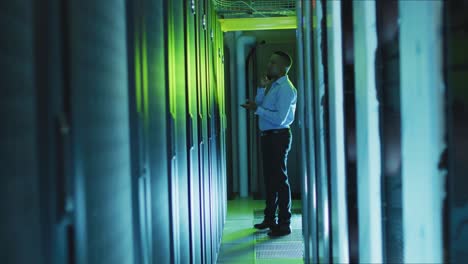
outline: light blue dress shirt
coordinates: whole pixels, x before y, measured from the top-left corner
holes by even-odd
[[[258,88],[255,100],[258,107],[255,114],[259,116],[259,127],[261,131],[274,129],[289,128],[294,120],[297,100],[297,90],[286,75],[276,80],[272,85],[265,96],[265,88]]]

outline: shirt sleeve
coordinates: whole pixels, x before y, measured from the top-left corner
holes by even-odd
[[[258,89],[257,87],[257,94],[255,100],[255,101],[257,105],[261,105],[263,101],[263,99],[265,95],[265,88],[263,88],[259,87]]]
[[[270,122],[277,125],[283,125],[286,121],[289,112],[291,108],[291,105],[295,99],[296,95],[294,91],[288,87],[282,87],[282,89],[278,90],[277,97],[277,109],[273,110],[266,109],[259,105],[255,113],[255,114],[264,118]]]

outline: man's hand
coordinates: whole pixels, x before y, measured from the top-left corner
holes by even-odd
[[[257,104],[253,101],[247,100],[247,102],[245,102],[247,103],[240,105],[244,108],[248,110],[252,110],[253,111],[257,110]]]
[[[268,76],[263,76],[260,81],[260,87],[266,87],[270,85],[272,81],[271,80],[266,77]]]

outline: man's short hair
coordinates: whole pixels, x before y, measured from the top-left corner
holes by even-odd
[[[273,53],[281,57],[287,67],[287,70],[289,70],[292,65],[292,59],[289,54],[285,53],[287,52],[280,51],[276,51]]]

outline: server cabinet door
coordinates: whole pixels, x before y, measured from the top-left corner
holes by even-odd
[[[328,13],[331,17],[331,26],[327,33],[327,41],[328,81],[329,93],[328,97],[329,113],[329,170],[330,179],[329,183],[330,189],[330,228],[331,232],[330,253],[331,251],[330,261],[340,263],[349,263],[348,232],[346,189],[345,150],[345,139],[343,99],[344,95],[343,82],[342,36],[341,9],[341,3],[336,1],[326,2]]]
[[[317,207],[317,193],[316,150],[316,145],[315,140],[316,136],[315,125],[314,106],[314,98],[315,96],[313,87],[315,87],[314,59],[312,55],[314,51],[313,34],[314,34],[313,21],[315,14],[312,3],[309,1],[304,3],[301,9],[302,13],[305,18],[302,32],[303,36],[303,44],[304,60],[303,64],[304,74],[304,102],[305,108],[304,113],[304,139],[306,159],[305,171],[307,176],[304,183],[307,187],[304,204],[307,210],[305,214],[308,218],[304,218],[303,225],[305,225],[306,234],[305,241],[305,263],[318,263],[318,231],[317,220],[318,216]]]
[[[341,1],[341,10],[343,54],[343,81],[344,95],[343,102],[344,106],[345,140],[346,166],[346,187],[348,234],[349,261],[353,263],[358,262],[359,252],[358,227],[358,222],[357,189],[356,178],[357,174],[356,169],[356,116],[354,74],[353,17],[352,2],[348,1]]]
[[[400,107],[400,62],[398,20],[398,1],[389,1],[387,2],[378,2],[376,7],[377,15],[377,32],[378,42],[376,56],[376,84],[378,93],[380,118],[380,136],[382,140],[381,165],[382,174],[382,215],[383,245],[383,257],[385,262],[393,263],[398,262],[403,262],[402,196],[401,171],[401,130]]]
[[[170,118],[173,118],[173,141],[175,149],[171,171],[171,196],[173,220],[174,250],[174,261],[177,263],[185,263],[190,261],[189,230],[189,204],[187,166],[187,114],[186,103],[187,105],[186,82],[185,55],[186,43],[185,34],[184,1],[180,0],[168,2],[168,21],[167,25],[168,41],[168,78],[169,100]]]
[[[198,91],[199,109],[198,108],[199,126],[200,166],[200,182],[202,204],[201,210],[203,231],[202,230],[203,259],[204,263],[212,263],[211,254],[211,228],[209,208],[209,163],[208,140],[209,136],[208,134],[207,99],[206,95],[208,82],[207,71],[207,56],[206,52],[207,38],[207,17],[205,3],[207,1],[198,1],[197,8],[197,13],[198,53],[199,55],[198,60],[199,69],[198,74],[200,79],[200,83]]]
[[[444,53],[445,61],[445,72],[446,76],[448,108],[446,120],[447,124],[448,144],[447,149],[441,158],[440,169],[448,169],[448,173],[446,182],[448,196],[445,204],[444,241],[444,251],[445,257],[444,262],[451,263],[461,263],[467,258],[468,254],[467,244],[468,238],[466,231],[468,219],[468,196],[465,187],[467,183],[466,171],[468,171],[468,155],[465,154],[468,149],[467,133],[468,135],[468,124],[465,119],[468,114],[468,91],[466,87],[468,72],[468,55],[464,48],[468,45],[468,40],[466,32],[468,25],[468,17],[465,15],[468,10],[468,6],[466,2],[452,1],[445,3],[445,49]]]
[[[312,112],[315,116],[315,144],[316,158],[317,200],[317,217],[318,222],[317,226],[318,242],[318,255],[319,259],[329,263],[330,259],[330,235],[329,230],[330,218],[329,197],[328,193],[329,185],[328,177],[329,173],[328,166],[328,135],[329,131],[328,126],[328,112],[327,75],[328,71],[327,62],[327,40],[328,28],[326,24],[327,15],[326,10],[326,1],[317,1],[314,10],[317,21],[317,27],[314,27],[313,39],[314,77],[314,109]]]
[[[216,181],[216,147],[215,143],[214,114],[214,88],[213,55],[212,51],[214,34],[213,29],[213,18],[210,2],[206,0],[205,5],[206,22],[207,26],[206,35],[206,61],[207,63],[206,68],[207,82],[206,89],[208,128],[208,159],[209,165],[208,182],[208,204],[210,221],[211,249],[211,258],[214,263],[216,261],[217,239],[217,222],[216,218],[217,214],[216,210],[217,202],[215,199],[217,190]]]
[[[2,121],[0,132],[0,161],[2,169],[0,183],[2,216],[0,220],[0,233],[1,259],[10,263],[47,263],[42,257],[44,252],[41,246],[45,241],[41,229],[41,210],[46,208],[41,208],[40,185],[41,180],[39,172],[39,156],[37,141],[38,130],[36,114],[38,107],[35,75],[34,30],[34,1],[1,1],[0,6],[0,33],[4,39],[0,44],[0,117]]]
[[[128,95],[128,89],[125,6],[125,1],[70,1],[67,8],[69,23],[68,31],[70,40],[68,48],[65,52],[69,53],[71,102],[71,122],[73,166],[75,199],[76,249],[76,263],[134,263],[131,188]]]
[[[198,46],[196,40],[196,11],[195,0],[186,1],[184,10],[185,14],[186,42],[185,56],[186,78],[187,81],[186,86],[187,101],[186,105],[187,137],[188,165],[188,192],[190,201],[189,208],[190,245],[191,259],[191,263],[202,263],[201,238],[201,230],[202,230],[200,218],[201,213],[200,210],[201,203],[200,194],[200,166],[198,136],[198,108],[197,91],[198,87],[197,64],[197,52]]]

